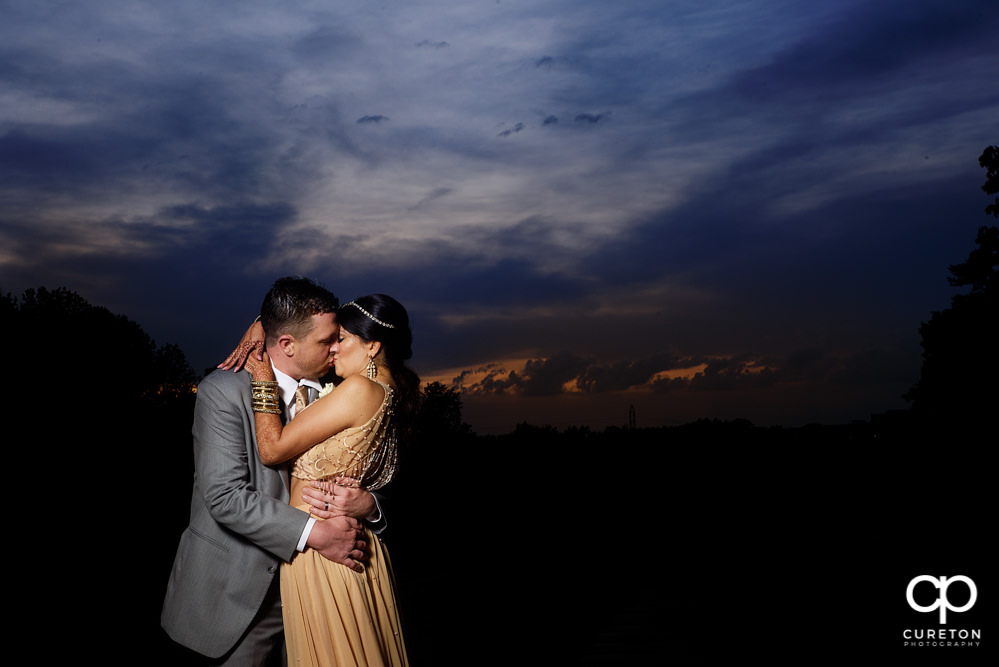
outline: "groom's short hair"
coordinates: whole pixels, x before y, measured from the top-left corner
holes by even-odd
[[[273,345],[281,335],[289,334],[297,339],[301,339],[311,331],[313,325],[311,316],[328,312],[335,313],[339,304],[337,297],[329,290],[310,279],[302,277],[283,277],[275,281],[265,297],[261,309],[260,319],[264,329],[267,345]]]

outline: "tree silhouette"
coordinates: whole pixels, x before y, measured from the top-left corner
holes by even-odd
[[[981,187],[987,194],[994,195],[999,193],[999,146],[989,146],[983,152],[979,159],[979,165],[987,170],[987,174],[986,183]],[[985,212],[999,218],[999,196],[994,198],[994,202],[986,207]]]
[[[32,566],[42,571],[60,571],[67,562],[90,575],[66,579],[62,593],[69,599],[103,601],[101,617],[80,613],[62,639],[68,646],[82,646],[111,626],[123,637],[114,650],[121,655],[167,654],[171,649],[157,622],[178,535],[186,524],[193,472],[190,431],[194,402],[194,373],[177,346],[158,346],[137,323],[90,303],[71,290],[27,289],[22,296],[0,295],[0,343],[6,351],[9,375],[1,390],[15,425],[8,436],[10,453],[25,454],[14,460],[26,467],[21,486],[13,493],[46,516],[39,524],[38,512],[25,512],[23,518],[13,517],[12,533],[28,535],[52,526],[57,537],[31,552]],[[44,595],[35,608],[24,611],[31,616],[45,613]]]
[[[913,411],[926,425],[964,431],[974,435],[984,434],[981,428],[988,425],[991,413],[999,403],[999,355],[996,350],[999,339],[999,286],[996,268],[999,264],[999,227],[982,227],[978,231],[975,247],[964,262],[950,266],[949,282],[953,287],[970,288],[968,292],[954,295],[950,308],[932,314],[931,318],[920,327],[923,351],[920,379],[904,396],[912,403]],[[978,160],[988,171],[986,184],[982,188],[989,194],[999,192],[999,149],[990,145]],[[986,207],[986,212],[999,217],[999,204]]]
[[[7,295],[0,298],[0,341],[6,350],[16,352],[9,355],[8,363],[16,378],[31,378],[53,385],[76,388],[73,401],[65,401],[61,409],[81,408],[81,399],[89,405],[88,412],[92,411],[94,402],[110,400],[125,408],[139,401],[161,401],[192,394],[196,378],[183,353],[174,345],[158,346],[138,324],[122,315],[114,315],[106,308],[91,305],[80,295],[66,288],[51,290],[41,287],[26,290],[20,299]]]
[[[464,434],[470,433],[471,427],[462,421],[462,401],[460,393],[456,390],[440,382],[435,381],[427,384],[423,387],[423,397],[418,422],[418,428],[421,434],[435,437],[443,435]]]

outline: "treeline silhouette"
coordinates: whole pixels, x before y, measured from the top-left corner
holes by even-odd
[[[994,418],[999,402],[999,281],[999,227],[982,225],[978,231],[974,248],[965,261],[950,266],[948,282],[954,287],[968,290],[953,296],[950,308],[934,313],[920,328],[923,351],[923,361],[919,380],[906,395],[921,426],[939,433],[975,439],[984,444],[995,440]],[[980,155],[979,164],[987,170],[986,182],[981,188],[989,195],[999,194],[999,146],[990,146]],[[984,211],[999,218],[999,195]]]
[[[991,532],[991,469],[984,464],[986,447],[995,439],[991,416],[996,404],[996,270],[999,233],[983,226],[968,261],[950,267],[952,285],[971,289],[921,327],[925,363],[910,394],[912,408],[845,425],[814,425],[798,428],[758,427],[745,420],[708,420],[662,428],[563,429],[523,423],[506,435],[477,435],[462,419],[461,395],[441,383],[428,383],[416,436],[404,454],[385,538],[392,552],[413,665],[564,664],[713,664],[720,655],[753,653],[761,628],[777,623],[764,652],[828,655],[856,644],[814,644],[814,624],[851,622],[855,633],[883,631],[878,590],[900,570],[982,564],[989,557],[982,538]],[[10,512],[25,549],[17,570],[40,582],[16,613],[39,619],[65,619],[68,600],[72,623],[58,623],[57,643],[44,645],[46,657],[95,658],[102,664],[189,664],[190,654],[173,645],[159,627],[159,612],[177,541],[187,522],[193,471],[190,430],[197,378],[178,347],[157,345],[135,322],[88,303],[71,290],[38,288],[0,297],[0,333],[13,373],[3,389],[4,403],[27,429],[4,439],[22,483],[13,486],[30,511]],[[994,190],[995,150],[982,155]],[[33,630],[53,636],[40,622]]]
[[[26,619],[25,634],[12,640],[28,642],[51,662],[92,657],[103,664],[134,664],[137,655],[161,655],[164,647],[158,625],[159,606],[178,538],[187,521],[193,466],[190,434],[196,377],[177,346],[158,346],[136,322],[89,303],[70,289],[29,289],[19,297],[0,295],[0,338],[11,372],[0,393],[19,429],[10,428],[4,440],[14,468],[16,494],[27,511],[10,511],[13,533],[19,536],[14,574],[24,576],[16,617]]]

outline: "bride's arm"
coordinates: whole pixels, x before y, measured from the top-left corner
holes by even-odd
[[[370,405],[370,392],[363,377],[357,376],[356,380],[347,379],[331,392],[304,410],[286,425],[282,426],[280,416],[275,413],[259,412],[254,408],[258,451],[264,464],[271,465],[285,462],[344,429],[363,424],[367,419],[362,419],[366,406]],[[274,376],[266,353],[262,362],[251,357],[247,359],[246,368],[254,376],[254,381],[274,382]],[[368,412],[373,414],[375,407]]]

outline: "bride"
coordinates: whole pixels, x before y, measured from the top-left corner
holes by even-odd
[[[391,296],[374,294],[343,305],[337,310],[338,338],[332,347],[334,372],[344,380],[337,386],[327,385],[313,404],[299,408],[295,418],[282,427],[272,366],[264,352],[262,361],[249,354],[244,367],[252,374],[257,444],[262,461],[270,466],[291,460],[291,499],[315,494],[308,489],[313,481],[329,491],[349,491],[348,486],[373,491],[390,482],[396,470],[399,439],[404,439],[416,410],[420,379],[403,363],[411,357],[412,336],[406,310]],[[298,665],[374,667],[408,665],[388,551],[377,535],[365,528],[370,557],[361,573],[330,561],[309,548],[281,567],[280,582],[288,664]],[[298,507],[329,519],[330,512],[317,512],[305,503]]]

